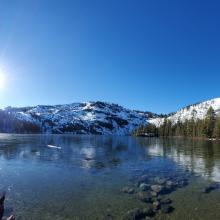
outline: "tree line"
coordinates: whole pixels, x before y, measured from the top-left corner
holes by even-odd
[[[134,135],[139,136],[162,136],[166,137],[171,136],[197,137],[212,138],[220,138],[220,117],[216,115],[214,110],[211,106],[208,110],[206,115],[204,119],[194,119],[194,117],[193,116],[191,120],[186,120],[183,122],[177,121],[177,123],[172,123],[172,121],[166,118],[165,118],[163,123],[161,126],[157,127],[155,125],[148,123],[150,124],[140,126],[139,128],[134,131]]]

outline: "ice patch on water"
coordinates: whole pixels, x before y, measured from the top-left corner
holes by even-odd
[[[63,148],[53,145],[47,145],[47,147],[57,149],[61,149]]]

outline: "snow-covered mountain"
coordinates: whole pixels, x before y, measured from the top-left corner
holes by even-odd
[[[40,105],[32,107],[28,107],[18,108],[8,107],[3,110],[0,110],[0,132],[29,133],[65,133],[88,134],[126,135],[131,134],[133,130],[144,124],[151,123],[159,127],[163,122],[165,118],[153,113],[126,109],[116,104],[112,104],[104,102],[91,102],[77,103],[62,105],[54,105],[50,106],[44,105]],[[216,98],[207,101],[185,107],[167,117],[174,124],[178,121],[183,122],[192,118],[197,119],[203,119],[211,105],[217,115],[220,115],[220,98]]]
[[[126,135],[130,134],[133,130],[142,124],[146,124],[148,118],[154,116],[154,114],[147,112],[136,111],[127,109],[120,106],[116,104],[111,104],[103,102],[87,102],[83,103],[76,103],[64,105],[59,105],[49,106],[41,105],[33,107],[17,108],[9,107],[3,110],[8,114],[12,116],[19,121],[25,122],[32,125],[38,126],[42,132],[53,133],[65,133],[96,134],[109,134]]]
[[[217,98],[195,104],[183,108],[167,117],[173,124],[177,123],[178,121],[183,122],[187,120],[189,120],[193,118],[196,120],[199,119],[204,119],[206,115],[209,108],[212,107],[217,115],[220,115],[220,98]],[[157,127],[161,125],[164,121],[164,118],[159,117],[157,118],[153,118],[148,120],[148,122],[157,126]]]

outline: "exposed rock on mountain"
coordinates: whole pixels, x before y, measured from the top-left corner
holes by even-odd
[[[149,117],[154,117],[155,115],[149,112],[134,111],[122,107],[116,104],[111,104],[103,102],[87,102],[83,103],[76,103],[64,105],[59,105],[49,106],[41,105],[33,107],[17,108],[13,108],[9,107],[4,110],[4,114],[14,118],[13,119],[18,125],[19,123],[23,126],[17,128],[17,130],[13,131],[13,126],[11,126],[11,131],[9,127],[6,126],[9,132],[27,132],[59,133],[67,133],[90,134],[105,134],[128,135],[136,128],[142,124],[146,124]],[[24,129],[27,125],[29,129]]]

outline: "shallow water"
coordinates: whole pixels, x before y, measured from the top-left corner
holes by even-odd
[[[207,194],[201,192],[211,181],[220,182],[220,142],[203,141],[199,140],[142,138],[124,137],[90,136],[52,135],[17,135],[1,134],[0,139],[0,190],[7,190],[6,209],[6,215],[13,213],[18,219],[31,220],[40,220],[105,219],[121,219],[129,209],[146,207],[145,203],[139,201],[135,195],[126,194],[121,191],[124,186],[135,185],[141,175],[146,174],[151,177],[169,177],[176,178],[183,177],[188,179],[188,186],[178,188],[167,196],[173,200],[172,206],[176,209],[170,214],[157,213],[152,219],[190,219],[195,220],[220,219],[220,189],[215,190]],[[62,148],[48,147],[48,145],[56,146]]]

